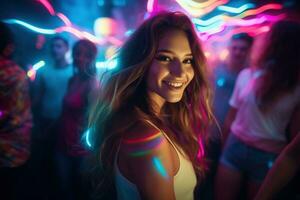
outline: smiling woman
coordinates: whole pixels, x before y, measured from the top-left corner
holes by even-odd
[[[201,143],[208,138],[206,130],[211,121],[210,100],[210,92],[205,75],[206,69],[205,57],[200,45],[192,23],[186,15],[178,12],[164,12],[156,15],[145,21],[133,34],[120,50],[118,54],[119,70],[112,75],[100,92],[98,101],[91,110],[90,123],[91,132],[94,137],[93,144],[95,152],[97,174],[101,174],[97,184],[98,199],[102,197],[107,199],[114,195],[119,199],[193,199],[193,192],[196,185],[196,173],[201,177],[205,171],[204,159],[199,152],[203,152]]]

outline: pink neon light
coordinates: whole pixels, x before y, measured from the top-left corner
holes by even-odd
[[[198,139],[199,148],[197,156],[198,159],[204,157],[205,151],[204,150],[203,143],[201,138]]]
[[[215,2],[219,0],[208,0],[205,2],[198,2],[191,0],[179,0],[186,4],[192,7],[199,9],[201,9],[209,6]]]
[[[111,36],[107,38],[107,42],[108,41],[113,44],[117,46],[120,46],[124,43],[122,41],[114,37],[111,37]]]
[[[229,1],[227,0],[220,0],[213,3],[209,6],[204,8],[199,8],[193,7],[189,5],[186,4],[188,3],[182,0],[176,0],[176,2],[192,16],[194,17],[198,17],[207,13],[211,11],[216,8],[216,7],[227,3]]]
[[[226,21],[230,21],[225,25],[221,26],[218,28],[208,32],[202,33],[201,32],[200,37],[202,40],[206,40],[210,38],[209,37],[215,34],[220,33],[224,31],[226,27],[230,26],[252,26],[261,24],[268,21],[271,22],[277,21],[285,18],[285,14],[281,14],[276,16],[268,15],[263,15],[257,18],[250,19],[246,20],[242,19],[235,19],[230,17],[226,17]],[[251,31],[249,31],[250,33],[255,35],[256,35],[255,33],[251,33],[252,32],[254,32],[257,30],[255,27],[253,31],[252,31],[251,27],[250,27]],[[263,32],[258,32],[259,34]],[[246,31],[244,32],[249,32],[247,31]],[[241,32],[243,32],[242,30]]]
[[[66,26],[72,26],[72,24],[70,20],[64,15],[64,14],[60,13],[55,14],[63,21]]]
[[[213,36],[212,40],[214,43],[217,42],[223,42],[227,40],[234,34],[241,33],[241,32],[245,32],[251,35],[251,36],[255,36],[260,34],[268,32],[270,30],[270,26],[268,25],[264,25],[266,26],[256,27],[241,27],[237,28],[226,34],[221,36],[219,35],[217,35]]]
[[[154,3],[156,3],[155,0],[148,0],[147,5],[147,10],[149,13],[153,12],[154,7]]]
[[[63,32],[67,32],[71,33],[80,39],[81,39],[83,38],[80,31],[72,27],[64,26],[57,28],[54,30],[58,33]]]
[[[245,17],[251,15],[256,15],[263,12],[267,10],[278,10],[282,9],[282,5],[278,4],[268,4],[263,6],[262,6],[259,8],[246,11],[238,15],[239,16]]]
[[[55,14],[55,12],[51,4],[46,0],[36,0],[39,2],[47,9],[50,14],[54,16]]]

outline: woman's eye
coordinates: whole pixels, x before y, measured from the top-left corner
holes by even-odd
[[[157,60],[165,62],[170,62],[171,60],[172,59],[168,56],[162,55],[158,55],[156,58]]]
[[[193,59],[191,58],[187,59],[186,59],[182,62],[185,64],[192,64],[193,63]]]

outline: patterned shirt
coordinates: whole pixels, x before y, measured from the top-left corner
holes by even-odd
[[[30,152],[30,139],[32,123],[32,119],[30,105],[29,89],[26,74],[20,67],[10,60],[0,58],[0,167],[16,167],[25,163],[29,156]]]

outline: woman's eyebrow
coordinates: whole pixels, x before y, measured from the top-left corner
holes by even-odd
[[[158,48],[157,53],[165,52],[166,53],[177,54],[172,51],[167,49],[159,49]],[[192,53],[188,53],[186,54],[184,55],[186,56],[193,56]]]

